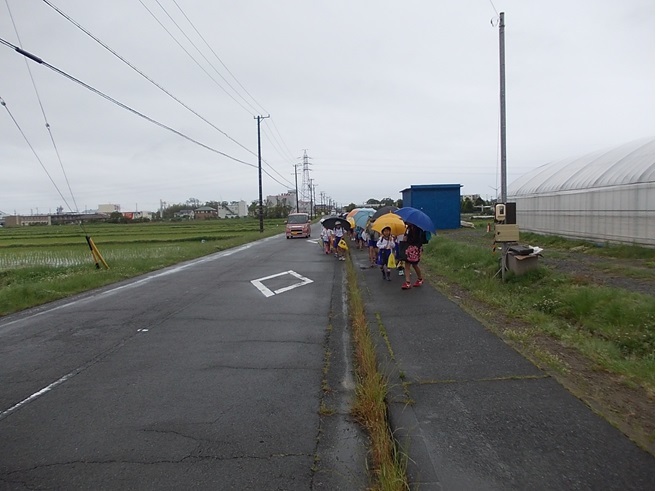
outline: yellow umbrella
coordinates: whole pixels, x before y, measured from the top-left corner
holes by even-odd
[[[355,229],[355,221],[353,217],[351,216],[349,216],[345,219],[350,223],[352,229]]]
[[[406,229],[406,226],[402,219],[397,215],[392,213],[388,213],[381,216],[375,220],[372,224],[371,228],[377,232],[382,233],[383,228],[390,227],[392,235],[398,236],[404,234]]]

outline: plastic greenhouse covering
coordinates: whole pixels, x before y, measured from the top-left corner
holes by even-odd
[[[521,230],[603,242],[633,243],[654,246],[654,224],[655,138],[645,138],[610,149],[575,158],[562,160],[543,165],[519,178],[510,185],[507,194],[509,202],[516,202],[517,222]]]

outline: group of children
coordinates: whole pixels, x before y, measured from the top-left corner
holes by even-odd
[[[346,250],[339,246],[341,240],[350,240],[356,243],[355,247],[360,250],[367,247],[369,255],[370,268],[373,268],[378,265],[381,271],[383,280],[391,281],[391,270],[397,268],[399,276],[406,276],[405,281],[402,286],[402,290],[421,286],[423,282],[423,277],[418,265],[422,248],[424,232],[412,225],[408,224],[405,234],[396,237],[392,235],[390,227],[383,228],[380,234],[370,228],[370,222],[365,229],[358,227],[354,230],[345,230],[338,223],[334,229],[323,228],[321,234],[325,254],[333,254],[340,260],[344,261]],[[417,256],[406,256],[407,261],[402,260],[400,251],[402,242],[409,248],[415,248]],[[418,278],[412,285],[410,281],[410,271],[412,267]]]
[[[345,261],[346,248],[341,247],[340,241],[348,237],[347,231],[338,223],[332,230],[323,226],[320,234],[325,254],[329,254],[333,253],[338,260]]]

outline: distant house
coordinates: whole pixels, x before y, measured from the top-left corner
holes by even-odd
[[[234,201],[223,207],[228,209],[232,214],[232,216],[228,215],[227,214],[226,218],[235,217],[244,217],[248,216],[248,207],[246,202],[242,200],[238,201]]]
[[[197,208],[193,211],[194,215],[193,219],[198,220],[216,219],[218,216],[217,210],[211,207],[205,206]]]
[[[218,217],[223,219],[230,218],[238,218],[239,214],[234,211],[236,210],[229,205],[220,205],[220,207],[218,210]]]
[[[184,219],[188,220],[192,220],[195,218],[195,214],[194,210],[188,209],[184,209],[174,213],[174,218]]]

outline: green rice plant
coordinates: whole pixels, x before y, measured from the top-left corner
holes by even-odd
[[[4,315],[126,279],[282,232],[279,221],[266,223],[268,227],[261,235],[258,221],[254,220],[237,225],[241,220],[227,220],[213,223],[202,222],[191,226],[167,223],[145,224],[108,224],[89,226],[86,231],[91,234],[103,257],[110,266],[110,270],[96,269],[88,246],[84,237],[75,226],[34,227],[0,229],[0,315]],[[20,248],[15,241],[22,241]],[[239,227],[246,231],[236,232]]]

